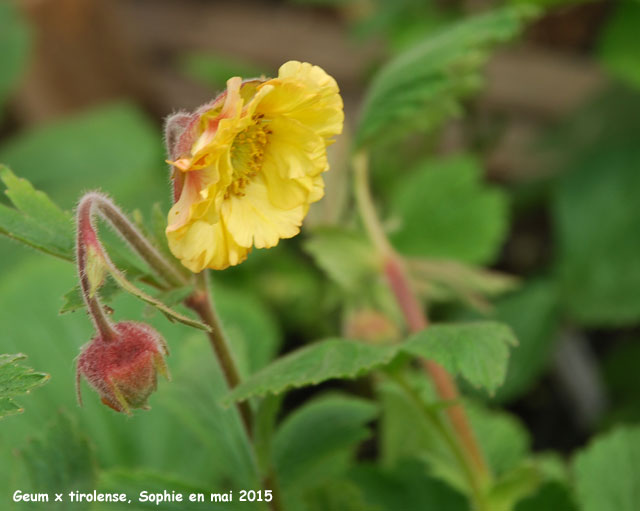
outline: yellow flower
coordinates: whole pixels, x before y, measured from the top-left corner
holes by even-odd
[[[267,248],[275,246],[280,239],[294,237],[298,232],[310,205],[325,194],[322,173],[328,170],[326,149],[335,135],[341,133],[344,117],[342,100],[335,80],[318,67],[292,60],[281,66],[277,79],[241,81],[237,76],[227,81],[227,90],[212,102],[200,108],[193,114],[176,113],[167,123],[167,139],[173,170],[175,203],[169,214],[166,233],[171,251],[190,270],[198,272],[205,268],[222,269],[245,260],[252,247]]]

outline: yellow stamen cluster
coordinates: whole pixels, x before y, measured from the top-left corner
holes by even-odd
[[[224,197],[227,199],[232,195],[240,197],[244,196],[243,190],[250,182],[251,178],[255,177],[261,170],[263,161],[265,148],[268,142],[268,136],[272,133],[268,126],[269,121],[264,119],[264,114],[254,114],[252,117],[252,124],[236,136],[231,147],[231,160],[233,167],[233,172],[232,181],[225,193]]]

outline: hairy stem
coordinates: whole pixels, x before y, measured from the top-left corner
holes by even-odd
[[[100,214],[131,247],[159,276],[176,288],[188,284],[189,279],[170,261],[161,254],[110,199],[104,195],[97,192],[90,192],[83,197],[81,202],[85,201],[89,203],[89,208]]]
[[[77,222],[76,255],[78,273],[82,295],[88,310],[89,315],[101,337],[105,341],[110,341],[115,338],[116,333],[111,322],[108,318],[100,301],[98,293],[92,291],[87,268],[87,262],[88,250],[93,249],[96,257],[100,257],[103,253],[101,245],[98,239],[92,223],[92,215],[91,211],[92,205],[91,199],[84,199],[80,201],[77,210]]]
[[[398,255],[389,242],[379,221],[369,190],[367,154],[360,152],[354,158],[353,163],[355,175],[355,191],[358,208],[368,234],[382,258],[385,277],[405,318],[407,325],[413,333],[428,328],[428,320],[421,304],[411,287],[402,256]],[[464,409],[461,404],[455,404],[447,408],[447,414],[474,474],[483,479],[489,476],[488,469]],[[422,365],[434,383],[438,396],[445,401],[456,401],[459,397],[458,389],[453,379],[443,367],[431,360],[422,360]]]

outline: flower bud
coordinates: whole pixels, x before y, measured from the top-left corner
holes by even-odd
[[[360,340],[373,344],[380,344],[392,341],[397,341],[400,333],[397,327],[389,317],[379,311],[365,308],[349,312],[343,326],[343,332],[346,338]]]
[[[99,394],[103,403],[117,411],[129,414],[132,408],[147,408],[147,399],[157,386],[157,372],[169,378],[164,358],[168,353],[166,343],[159,333],[147,324],[127,321],[115,324],[113,328],[116,333],[114,338],[106,340],[98,333],[83,349],[77,361],[78,396],[81,403],[79,383],[81,374]]]

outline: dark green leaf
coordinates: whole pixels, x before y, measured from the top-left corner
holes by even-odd
[[[318,485],[327,478],[340,476],[330,462],[339,451],[345,451],[351,457],[357,445],[372,433],[365,425],[377,416],[377,407],[371,402],[356,398],[336,395],[322,397],[309,402],[289,415],[279,428],[274,438],[274,458],[280,480],[283,486],[294,493]]]
[[[423,511],[427,510],[442,511],[469,511],[469,507],[464,497],[440,481],[429,476],[423,464],[414,460],[407,460],[393,468],[382,468],[370,465],[362,465],[353,470],[350,475],[351,479],[355,481],[361,489],[367,500],[372,506],[378,506],[379,511]]]
[[[520,501],[515,508],[515,511],[578,511],[570,491],[567,487],[557,482],[550,482],[543,485],[535,494]]]
[[[613,14],[609,16],[602,32],[599,44],[599,55],[605,66],[613,75],[640,89],[640,40],[637,32],[640,21],[640,3],[636,0],[625,0],[616,3],[613,7]]]

